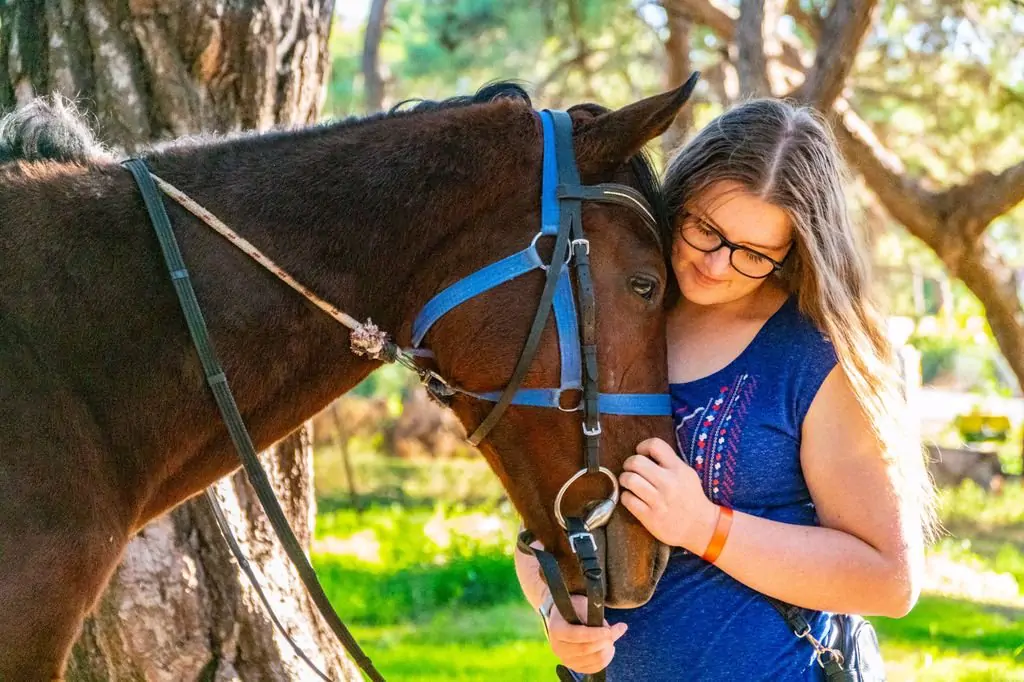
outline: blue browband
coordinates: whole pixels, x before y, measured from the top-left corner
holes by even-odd
[[[546,270],[548,266],[539,256],[536,245],[540,237],[558,235],[561,217],[561,204],[557,191],[559,183],[559,168],[557,162],[553,116],[569,116],[564,112],[540,111],[543,134],[543,158],[541,208],[542,228],[527,248],[483,268],[451,285],[432,298],[424,307],[413,323],[412,346],[418,348],[431,327],[442,317],[457,306],[497,286],[537,269]],[[512,401],[514,405],[554,408],[572,412],[580,410],[582,403],[564,408],[560,402],[563,392],[581,390],[582,374],[578,315],[568,268],[564,268],[560,275],[552,303],[555,318],[560,351],[560,387],[556,389],[526,388],[517,391]],[[608,414],[639,416],[665,416],[671,414],[669,394],[616,394],[600,393],[598,397],[599,411]],[[496,403],[502,392],[476,393],[455,388],[460,393]],[[552,257],[571,258],[572,246],[565,254]]]

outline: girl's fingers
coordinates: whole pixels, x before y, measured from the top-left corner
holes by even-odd
[[[615,654],[615,646],[609,646],[606,650],[583,657],[570,659],[562,659],[564,664],[576,672],[587,674],[592,674],[604,669],[608,666]]]
[[[643,441],[636,447],[637,454],[646,455],[663,468],[672,469],[684,464],[671,445],[659,438],[651,438]]]
[[[651,507],[646,503],[630,491],[626,490],[621,494],[620,501],[623,506],[641,521],[652,513]]]
[[[644,455],[635,455],[627,458],[623,465],[623,470],[633,472],[641,476],[656,487],[661,487],[667,480],[669,473],[655,461]]]
[[[614,641],[612,629],[608,626],[600,627],[592,627],[581,625],[572,625],[567,623],[560,617],[553,616],[550,625],[551,639],[573,645],[600,644],[607,644]]]
[[[657,489],[645,478],[640,474],[630,471],[625,471],[620,475],[619,480],[622,487],[632,493],[647,505],[653,507],[661,500],[661,496]]]

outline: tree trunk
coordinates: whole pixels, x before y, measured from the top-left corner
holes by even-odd
[[[148,525],[128,546],[125,559],[74,649],[66,678],[70,682],[128,681],[171,682],[207,680],[282,681],[318,679],[275,630],[250,585],[240,573],[218,529],[207,499],[201,496]],[[219,497],[241,547],[257,571],[269,599],[293,639],[333,680],[361,679],[314,612],[296,574],[274,538],[274,533],[243,473],[239,473],[217,484]],[[309,428],[300,429],[260,457],[301,543],[309,545],[315,512],[312,500],[312,440]]]
[[[92,118],[100,139],[129,152],[161,139],[207,131],[225,132],[316,121],[321,106],[328,65],[328,39],[334,0],[196,0],[22,0],[0,4],[0,105],[7,109],[54,91],[79,101]],[[129,544],[124,560],[73,650],[68,681],[317,680],[272,627],[253,591],[236,566],[216,526],[207,499],[199,497],[149,525]],[[360,679],[356,671],[319,620],[241,472],[219,483],[219,494],[239,540],[293,639],[335,679]],[[307,427],[289,437],[261,457],[298,537],[308,546],[314,517],[311,435]]]
[[[56,91],[88,104],[89,113],[95,115],[99,138],[129,151],[154,140],[207,131],[225,132],[242,129],[264,129],[279,123],[310,123],[319,115],[329,61],[328,39],[334,0],[234,0],[228,3],[216,0],[22,0],[0,4],[0,105],[7,110],[36,96]]]
[[[369,13],[365,35],[362,63],[366,107],[368,112],[377,112],[383,108],[385,82],[380,70],[379,51],[386,21],[387,0],[372,0]]]
[[[668,35],[664,44],[666,60],[666,89],[673,89],[682,85],[691,74],[690,41],[692,21],[678,12],[667,11],[667,19]],[[661,139],[663,156],[667,163],[675,150],[682,145],[693,123],[693,103],[680,111]]]

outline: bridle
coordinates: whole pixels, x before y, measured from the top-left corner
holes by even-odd
[[[654,416],[670,414],[669,395],[600,393],[598,386],[596,303],[590,265],[590,244],[583,233],[582,204],[584,200],[612,203],[628,207],[638,213],[658,244],[662,244],[654,212],[642,195],[628,186],[612,183],[582,186],[573,149],[571,117],[562,111],[542,111],[543,151],[541,203],[542,227],[527,248],[492,264],[447,287],[428,302],[413,323],[412,345],[418,348],[434,322],[465,301],[538,268],[546,272],[545,284],[524,349],[503,392],[475,393],[440,383],[427,384],[433,396],[447,403],[456,392],[496,403],[468,440],[478,446],[511,404],[553,408],[571,412],[581,411],[585,465],[561,486],[554,504],[554,515],[561,528],[567,532],[569,543],[584,578],[588,600],[588,625],[599,626],[603,623],[605,584],[597,537],[609,521],[620,497],[616,474],[600,464],[601,414]],[[560,386],[555,389],[519,388],[537,352],[541,333],[554,309],[560,356]],[[532,547],[535,534],[525,529],[520,535],[518,548],[538,559],[555,604],[567,622],[580,624],[556,560],[552,553]],[[577,480],[593,474],[605,476],[613,486],[609,496],[593,505],[584,518],[563,515],[564,495]],[[551,261],[545,264],[535,246],[541,237],[554,237]],[[564,392],[582,390],[581,401],[570,409],[562,406]],[[579,306],[578,315],[569,271],[574,269]],[[604,679],[602,673],[591,678]]]
[[[588,599],[588,625],[599,626],[603,623],[605,591],[604,567],[598,547],[603,543],[603,530],[618,503],[619,487],[615,474],[600,464],[601,413],[637,416],[665,416],[670,414],[668,394],[611,394],[599,392],[597,350],[596,301],[590,267],[590,245],[582,229],[582,202],[587,200],[618,204],[636,210],[661,247],[657,217],[643,196],[628,186],[612,183],[582,186],[573,151],[571,118],[564,111],[539,111],[543,140],[541,229],[525,249],[485,267],[444,289],[425,305],[413,324],[412,349],[401,349],[369,320],[362,324],[314,294],[184,193],[151,173],[141,158],[124,161],[138,184],[157,235],[207,380],[248,476],[275,531],[321,614],[353,659],[374,682],[384,680],[331,607],[268,482],[210,342],[209,335],[158,188],[351,331],[351,351],[383,362],[397,362],[417,373],[432,397],[447,404],[457,394],[496,403],[468,439],[479,446],[510,405],[554,408],[568,412],[582,411],[584,466],[564,483],[556,497],[554,513],[581,568]],[[419,347],[434,323],[459,304],[537,268],[545,272],[545,283],[527,340],[507,386],[500,392],[474,392],[453,385],[433,370],[422,366],[416,359],[430,353]],[[539,348],[540,337],[553,308],[560,350],[560,386],[554,389],[519,388]],[[529,546],[536,536],[524,529],[517,542],[521,550],[536,556],[562,618],[580,625],[554,554]],[[582,477],[595,474],[606,477],[613,487],[609,496],[592,504],[585,517],[565,516],[562,507],[565,494]],[[237,560],[277,625],[299,655],[325,680],[329,679],[301,651],[281,627],[226,522],[212,489],[206,490],[219,526]],[[538,239],[553,237],[552,261],[545,263],[537,251]],[[581,391],[579,404],[564,408],[561,398],[566,391]],[[579,307],[578,313],[569,270],[574,271]],[[561,665],[557,673],[564,680],[574,679]],[[596,682],[604,680],[604,671],[589,677]]]

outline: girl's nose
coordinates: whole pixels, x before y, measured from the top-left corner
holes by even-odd
[[[705,255],[705,266],[709,275],[716,278],[725,279],[728,277],[731,268],[730,257],[730,250],[724,247]]]

